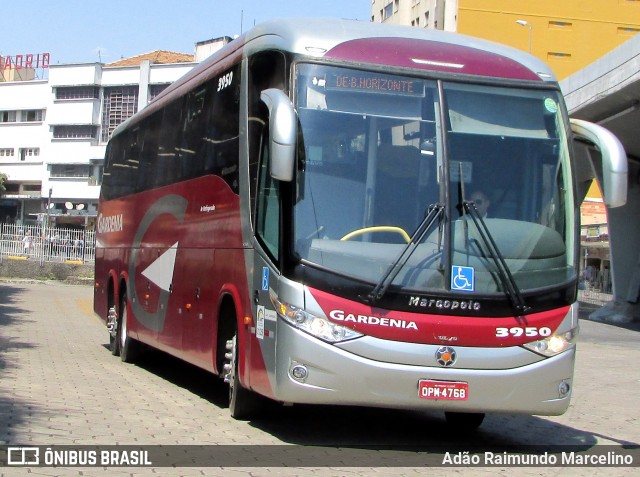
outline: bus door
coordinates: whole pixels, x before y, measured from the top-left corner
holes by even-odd
[[[260,253],[254,253],[255,268],[253,288],[255,308],[250,339],[250,352],[251,374],[250,382],[251,388],[264,394],[268,395],[272,394],[270,381],[275,379],[276,338],[277,315],[269,293],[277,293],[279,273]]]
[[[279,263],[281,246],[281,222],[282,218],[280,190],[280,183],[270,175],[269,152],[266,139],[263,144],[260,167],[258,173],[258,178],[255,228],[257,244],[254,256],[253,290],[255,307],[254,320],[255,332],[252,336],[251,345],[251,387],[255,390],[263,389],[263,393],[270,394],[269,373],[273,374],[275,367],[275,336],[277,321],[275,306],[270,299],[270,293],[278,294],[278,279],[280,275],[275,264]]]

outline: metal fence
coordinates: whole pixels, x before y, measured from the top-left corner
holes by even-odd
[[[0,257],[9,257],[38,260],[42,262],[64,262],[68,261],[86,263],[95,261],[95,232],[82,230],[58,228],[47,228],[39,226],[16,225],[12,224],[2,224],[0,240]]]
[[[613,300],[613,294],[610,292],[603,292],[598,288],[590,286],[587,286],[578,290],[578,300],[584,304],[588,304],[597,307],[603,306],[609,302]]]

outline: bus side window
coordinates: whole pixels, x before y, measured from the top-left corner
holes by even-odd
[[[104,175],[102,193],[105,199],[109,200],[133,193],[137,186],[137,173],[128,174],[124,174],[120,172],[123,168],[130,168],[133,163],[129,161],[131,150],[132,133],[129,130],[121,133],[110,141],[108,151],[108,157]]]
[[[211,89],[210,100],[205,105],[207,112],[206,128],[201,139],[206,143],[203,168],[205,173],[214,173],[223,178],[236,195],[239,191],[239,117],[240,107],[239,103],[240,93],[241,73],[240,64],[223,74],[230,79],[230,85],[218,90],[218,79],[214,78],[215,82],[209,85]]]
[[[138,170],[138,191],[151,189],[154,185],[154,179],[156,172],[156,168],[158,145],[160,138],[160,130],[162,119],[162,111],[154,113],[151,117],[145,119],[143,123],[142,130],[144,131],[140,146]]]
[[[185,101],[185,112],[181,120],[181,133],[173,139],[179,142],[175,149],[175,158],[178,164],[175,174],[179,181],[207,174],[214,174],[222,177],[236,195],[239,190],[239,110],[240,68],[238,64],[233,69],[223,73],[226,77],[231,78],[229,86],[218,90],[219,76],[214,78],[186,96]]]
[[[105,160],[102,184],[101,186],[100,193],[106,201],[116,197],[116,190],[114,182],[116,177],[113,173],[113,164],[115,159],[116,151],[118,150],[119,138],[117,135],[115,138],[111,139],[107,146],[105,154]]]
[[[268,129],[263,136],[262,161],[260,165],[257,204],[256,231],[258,236],[266,247],[273,258],[277,261],[279,257],[279,252],[280,198],[280,189],[279,182],[271,177],[269,163]]]
[[[249,145],[249,173],[251,206],[252,213],[255,209],[258,180],[258,171],[260,155],[265,127],[268,122],[268,112],[260,97],[261,92],[265,89],[277,87],[286,91],[286,63],[284,53],[277,51],[264,51],[252,56],[249,61],[248,95],[249,121],[248,127]]]
[[[202,165],[208,152],[209,146],[214,146],[205,139],[208,133],[207,128],[207,107],[211,100],[211,82],[188,94],[186,101],[186,113],[184,119],[182,139],[181,137],[179,178],[184,179],[198,176],[202,171]]]
[[[156,187],[165,185],[176,179],[179,175],[180,146],[181,142],[182,128],[177,126],[182,124],[182,115],[184,102],[183,98],[179,98],[165,107],[163,111],[162,124],[163,135],[159,138],[157,156],[156,167],[154,173],[153,187]]]

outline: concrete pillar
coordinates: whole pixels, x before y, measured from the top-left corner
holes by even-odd
[[[608,215],[613,293],[614,297],[613,301],[601,309],[593,313],[591,317],[598,320],[623,323],[631,322],[640,318],[640,250],[638,246],[638,237],[640,237],[640,188],[633,178],[639,177],[640,165],[629,162],[629,174],[630,178],[626,205],[612,209],[608,209]]]
[[[140,75],[138,101],[138,111],[142,110],[149,102],[149,88],[150,80],[151,60],[143,60],[140,65]]]

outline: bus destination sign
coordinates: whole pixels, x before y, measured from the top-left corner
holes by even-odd
[[[349,72],[345,74],[331,74],[327,76],[326,89],[331,90],[338,90],[360,92],[365,92],[406,96],[424,97],[424,81],[403,77],[394,77],[369,73]]]

